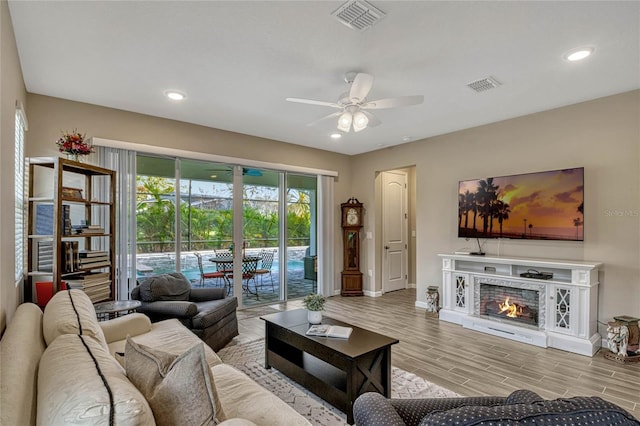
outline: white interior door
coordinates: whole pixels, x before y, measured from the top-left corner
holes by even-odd
[[[382,172],[382,231],[383,235],[382,272],[382,291],[387,292],[407,288],[407,253],[408,249],[407,240],[407,226],[408,222],[407,207],[407,173],[394,171]]]

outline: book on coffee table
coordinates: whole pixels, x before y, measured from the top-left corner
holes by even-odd
[[[347,327],[332,325],[312,325],[305,334],[310,336],[329,337],[342,338],[347,339],[351,334],[353,330],[351,327]]]

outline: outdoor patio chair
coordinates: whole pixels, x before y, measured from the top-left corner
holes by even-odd
[[[255,256],[248,256],[242,259],[242,288],[244,292],[248,294],[255,295],[257,301],[259,299],[255,277],[259,257]],[[228,279],[233,279],[233,272],[225,274]],[[251,280],[254,282],[254,291],[251,290],[250,285]]]
[[[263,285],[263,275],[269,274],[270,279],[271,283],[272,291],[275,291],[273,278],[271,270],[275,253],[274,251],[262,250],[261,255],[261,267],[255,270],[255,274],[259,275],[260,280],[259,283],[261,288]]]
[[[208,272],[204,272],[202,256],[197,250],[194,254],[196,256],[201,277],[200,281],[203,287],[206,279],[217,279],[218,284],[222,283],[224,287],[225,274],[219,270]]]

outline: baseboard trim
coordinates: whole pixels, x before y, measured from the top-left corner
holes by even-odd
[[[382,296],[382,292],[380,291],[372,291],[364,290],[364,295],[370,297],[380,297]]]
[[[424,309],[426,310],[428,306],[426,302],[418,301],[418,299],[415,303],[415,307],[419,308]]]

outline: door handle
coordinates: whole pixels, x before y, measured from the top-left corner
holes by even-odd
[[[387,245],[384,246],[385,250],[391,249],[390,248],[390,246],[385,246]]]

